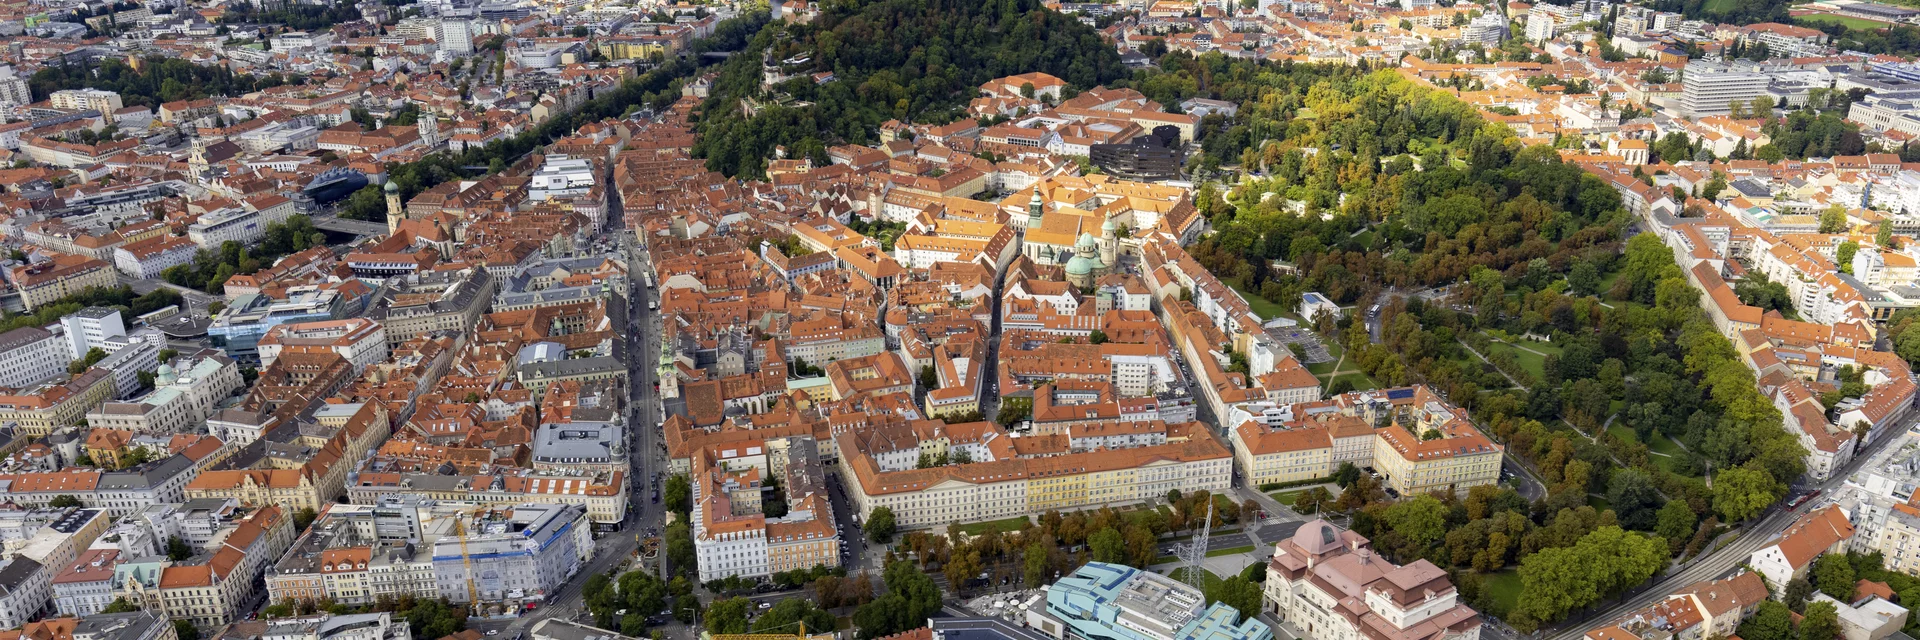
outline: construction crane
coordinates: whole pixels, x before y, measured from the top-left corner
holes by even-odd
[[[477,615],[480,611],[481,605],[475,583],[474,574],[466,537],[466,529],[461,518],[456,516],[453,528],[453,534],[459,542],[470,602],[470,608]],[[475,516],[484,511],[487,507],[480,507],[469,513],[463,515],[470,517]]]

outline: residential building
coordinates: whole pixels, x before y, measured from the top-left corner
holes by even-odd
[[[19,436],[43,437],[62,427],[78,424],[88,412],[115,396],[115,379],[113,372],[100,368],[94,368],[68,379],[56,379],[0,394],[0,423],[11,424]]]
[[[91,548],[82,553],[68,568],[54,577],[52,583],[55,609],[63,616],[90,616],[98,613],[112,602],[112,578],[120,556],[120,550],[113,548]]]
[[[1785,585],[1795,578],[1806,577],[1808,569],[1814,560],[1825,553],[1843,551],[1855,531],[1845,512],[1838,507],[1830,505],[1808,513],[1798,519],[1769,544],[1752,553],[1748,564],[1767,581],[1768,587],[1776,592],[1784,592]]]
[[[74,255],[58,255],[49,261],[14,267],[8,271],[8,279],[20,292],[22,304],[30,311],[44,304],[76,294],[89,287],[112,287],[117,281],[112,265],[93,258]]]
[[[39,619],[50,603],[51,593],[51,575],[39,562],[22,555],[14,555],[0,564],[0,626],[14,628]]]
[[[694,507],[691,519],[698,567],[702,581],[735,576],[750,578],[817,566],[838,567],[841,561],[838,532],[833,520],[815,441],[809,436],[750,441],[706,448],[696,454],[692,470]],[[764,494],[774,486],[768,481],[777,479],[786,496],[787,514],[776,518],[765,516]]]
[[[1763,578],[1751,571],[1743,571],[1733,577],[1724,580],[1700,582],[1680,590],[1608,624],[1586,631],[1585,640],[1701,640],[1711,637],[1731,637],[1742,621],[1770,597]]]
[[[159,279],[163,271],[169,267],[190,263],[199,248],[190,238],[160,236],[114,248],[114,265],[123,273],[136,278],[147,279]]]
[[[235,621],[243,612],[242,607],[252,602],[261,573],[270,562],[293,543],[292,518],[277,507],[268,506],[260,509],[244,521],[216,547],[179,562],[166,562],[157,572],[155,589],[149,590],[139,581],[116,581],[116,597],[126,597],[150,610],[164,611],[170,618],[190,620],[198,626],[217,627]],[[120,570],[137,569],[137,563],[123,563]]]
[[[117,92],[94,89],[72,89],[55,91],[48,95],[49,104],[54,108],[80,110],[92,109],[104,114],[112,114],[123,108],[122,98]]]

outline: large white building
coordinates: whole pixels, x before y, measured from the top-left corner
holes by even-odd
[[[435,579],[440,597],[454,603],[471,603],[476,594],[481,602],[517,606],[530,602],[544,603],[591,558],[595,550],[585,509],[576,505],[548,504],[519,504],[503,518],[477,521],[464,537],[444,536],[431,544]]]
[[[270,328],[257,344],[258,354],[263,368],[270,365],[283,351],[300,352],[328,351],[338,354],[349,361],[357,372],[386,361],[389,353],[387,332],[380,323],[364,318],[280,324]]]
[[[595,168],[592,160],[555,155],[548,157],[542,167],[532,174],[527,193],[529,200],[538,201],[559,198],[567,198],[588,193],[595,184]]]
[[[62,373],[71,361],[68,343],[59,336],[38,327],[24,327],[0,334],[0,387],[20,388]]]
[[[223,243],[233,241],[249,246],[256,244],[265,238],[266,228],[270,225],[284,221],[296,211],[296,205],[292,200],[277,196],[269,196],[244,203],[240,206],[227,207],[202,214],[196,222],[189,226],[188,238],[201,249],[218,250]]]
[[[1683,90],[1681,102],[1682,115],[1695,118],[1713,115],[1729,114],[1733,101],[1745,103],[1766,94],[1770,81],[1769,76],[1755,68],[1707,62],[1691,62],[1686,67],[1682,77]]]
[[[1055,451],[1039,443],[1016,451],[1010,437],[985,423],[943,426],[940,434],[926,427],[943,424],[935,421],[873,428],[874,437],[838,439],[840,476],[847,480],[847,495],[863,519],[882,506],[891,509],[900,528],[941,527],[947,523],[997,519],[1062,510],[1124,505],[1164,497],[1170,490],[1219,492],[1229,489],[1232,476],[1232,452],[1200,423],[1167,425],[1166,444],[1127,449],[1074,452],[1063,440]],[[981,442],[969,451],[973,462],[919,470],[915,464],[921,453],[937,457],[957,442]]]
[[[80,110],[89,109],[97,110],[103,115],[110,116],[124,106],[121,96],[117,92],[94,89],[71,89],[51,92],[48,97],[50,105],[55,108]]]
[[[1376,638],[1425,638],[1435,640],[1477,640],[1483,623],[1476,612],[1464,603],[1445,571],[1423,558],[1403,567],[1378,556],[1365,536],[1338,528],[1322,519],[1302,525],[1291,537],[1278,542],[1267,571],[1262,608],[1315,640],[1366,640]]]
[[[750,578],[818,566],[834,567],[840,565],[839,543],[815,442],[808,436],[739,442],[695,452],[693,464],[694,509],[690,519],[701,582],[735,576]],[[766,517],[762,493],[769,490],[774,477],[786,491],[787,514],[779,517]]]
[[[441,49],[452,55],[464,55],[474,53],[472,24],[468,21],[463,19],[451,19],[442,17],[438,25],[438,42]]]
[[[118,429],[140,433],[170,434],[187,432],[188,428],[204,421],[213,414],[216,405],[242,388],[244,383],[236,361],[212,351],[203,351],[201,355],[160,365],[155,378],[156,388],[146,396],[126,402],[108,402],[86,415],[91,427]]]

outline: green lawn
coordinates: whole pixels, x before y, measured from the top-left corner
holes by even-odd
[[[1269,494],[1273,499],[1284,505],[1292,506],[1295,499],[1310,488],[1303,488],[1301,489],[1274,492]]]
[[[985,532],[991,527],[996,527],[1002,532],[1011,532],[1018,531],[1025,527],[1030,521],[1026,516],[1018,516],[1001,520],[987,521],[964,524],[959,527],[961,531],[969,535],[978,535]]]
[[[1667,456],[1677,457],[1684,456],[1685,452],[1672,439],[1665,435],[1656,433],[1653,438],[1653,442],[1648,443],[1649,450],[1654,453]],[[1637,437],[1633,430],[1617,419],[1607,430],[1607,432],[1622,440],[1630,442],[1637,441]]]
[[[1371,230],[1366,230],[1354,236],[1353,239],[1361,246],[1370,249],[1373,247],[1375,236]]]
[[[1505,616],[1513,609],[1522,590],[1522,582],[1516,570],[1509,570],[1485,575],[1482,589],[1489,602],[1493,603],[1494,610],[1488,612],[1498,616]]]
[[[1607,428],[1606,432],[1626,442],[1632,442],[1637,440],[1634,432],[1617,419],[1611,426]]]
[[[1590,495],[1587,503],[1597,511],[1605,511],[1611,509],[1610,503],[1606,498],[1596,495]]]
[[[1495,341],[1489,345],[1487,356],[1491,357],[1495,353],[1505,352],[1511,355],[1536,382],[1544,380],[1544,356],[1529,352],[1501,342]]]
[[[1139,523],[1142,518],[1145,518],[1149,510],[1144,508],[1123,509],[1120,514],[1123,519],[1129,524]],[[1173,515],[1171,508],[1165,505],[1158,505],[1151,510],[1157,512],[1161,515],[1163,523]]]
[[[1741,0],[1708,0],[1701,11],[1708,13],[1730,13],[1739,6]]]
[[[1668,436],[1661,434],[1655,434],[1653,442],[1649,444],[1650,450],[1656,453],[1674,457],[1678,457],[1686,455],[1685,451],[1675,442]]]
[[[1281,317],[1293,317],[1286,306],[1276,302],[1268,300],[1245,290],[1238,285],[1229,281],[1228,284],[1248,302],[1252,310],[1263,321]]]
[[[1616,282],[1624,273],[1624,269],[1616,269],[1611,272],[1603,276],[1597,291],[1603,296],[1609,291]]]
[[[1341,379],[1346,379],[1351,383],[1354,390],[1369,390],[1378,388],[1379,386],[1367,376],[1363,373],[1352,371],[1333,376],[1324,380],[1324,387],[1330,388],[1335,381]]]
[[[1156,565],[1161,564],[1171,563],[1179,561],[1178,556],[1167,555],[1169,556],[1161,556],[1156,558],[1152,563]]]
[[[1197,569],[1191,569],[1200,571],[1204,574],[1202,579],[1206,587],[1212,587],[1224,582],[1224,579],[1202,568]],[[1182,582],[1186,582],[1186,572],[1190,570],[1188,567],[1179,567],[1168,573],[1169,577]]]
[[[1809,26],[1820,24],[1840,24],[1852,29],[1864,29],[1873,30],[1884,29],[1890,26],[1888,23],[1854,17],[1829,14],[1815,14],[1792,17],[1792,22],[1799,24]]]
[[[1212,557],[1241,554],[1253,551],[1256,548],[1250,544],[1245,546],[1236,547],[1207,551],[1206,557]]]
[[[1545,381],[1544,366],[1545,355],[1559,355],[1563,349],[1549,343],[1512,338],[1511,342],[1489,335],[1488,337],[1493,341],[1485,355],[1490,356],[1497,352],[1505,352],[1511,354],[1522,367],[1538,381]]]
[[[1331,359],[1325,362],[1304,365],[1309,372],[1322,377],[1335,371],[1336,366],[1351,368],[1351,364],[1344,359],[1344,347],[1335,340],[1327,340],[1323,338],[1321,341]]]

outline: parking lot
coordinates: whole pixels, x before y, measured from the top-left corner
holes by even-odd
[[[1303,364],[1313,364],[1332,361],[1334,359],[1319,336],[1301,325],[1290,327],[1270,327],[1266,329],[1268,336],[1277,342],[1285,344],[1300,360]]]

